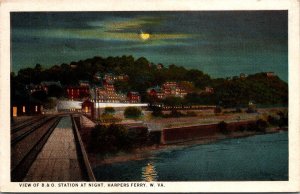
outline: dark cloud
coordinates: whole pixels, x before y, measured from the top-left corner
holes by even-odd
[[[283,79],[287,81],[288,71],[288,44],[287,11],[188,11],[184,12],[28,12],[24,13],[20,12],[11,13],[12,39],[12,59],[13,71],[17,71],[21,68],[27,66],[33,66],[37,63],[48,65],[58,64],[95,56],[113,56],[126,54],[138,57],[143,56],[147,57],[150,61],[181,65],[190,68],[199,68],[214,76],[223,77],[235,75],[241,72],[248,73],[253,73],[261,71],[274,71]],[[141,41],[139,35],[141,31],[149,33],[151,37],[146,41]]]

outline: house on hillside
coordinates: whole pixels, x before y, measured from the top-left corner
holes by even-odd
[[[158,86],[150,88],[147,90],[147,94],[151,97],[155,99],[163,99],[164,97],[164,93],[160,87]]]
[[[131,92],[133,91],[129,92],[128,91],[127,96],[128,102],[133,103],[139,103],[141,100],[140,94],[137,92]]]
[[[183,97],[187,95],[187,92],[184,87],[180,86],[177,82],[165,82],[162,86],[163,94],[164,92],[164,97],[172,96],[179,97],[183,98]]]
[[[240,79],[244,79],[247,78],[247,74],[243,73],[240,73]]]
[[[277,75],[273,72],[266,72],[266,76],[269,77],[273,77]]]
[[[84,87],[90,87],[90,85],[89,81],[85,80],[79,80],[79,86]]]
[[[210,87],[211,86],[206,86],[204,90],[205,93],[209,94],[213,94],[214,92],[214,88]]]
[[[26,88],[29,92],[31,94],[35,92],[42,91],[47,93],[47,89],[46,91],[47,88],[42,86],[41,84],[35,84],[32,83],[27,85],[26,84]]]
[[[167,97],[172,97],[170,96],[183,98],[186,96],[188,92],[184,84],[180,84],[176,82],[165,82],[162,86],[162,87],[157,86],[155,87],[149,88],[147,91],[148,96],[158,99],[163,99]]]
[[[157,69],[161,69],[164,68],[163,64],[159,63],[158,65],[157,63]]]
[[[121,74],[117,75],[111,73],[107,73],[103,76],[103,80],[107,82],[108,83],[114,83],[116,81],[128,81],[129,77],[129,76],[125,74]]]
[[[125,94],[121,93],[117,93],[113,84],[107,83],[106,82],[102,85],[104,86],[95,87],[93,90],[95,91],[96,95],[95,97],[95,94],[93,94],[93,99],[97,101],[98,102],[113,102],[111,103],[126,102],[127,100],[127,98]],[[94,98],[96,97],[96,99]]]
[[[50,86],[54,85],[61,88],[62,88],[62,86],[60,82],[61,81],[42,81],[40,84],[40,85],[47,94],[48,92],[49,85]]]
[[[83,86],[78,85],[80,86],[67,86],[66,89],[67,98],[71,100],[81,100],[81,99],[90,97],[90,90],[89,86],[81,85]]]

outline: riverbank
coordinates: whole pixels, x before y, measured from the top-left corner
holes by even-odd
[[[210,144],[221,140],[243,138],[258,135],[277,133],[288,129],[282,129],[273,127],[271,128],[267,128],[265,133],[251,132],[246,131],[242,132],[233,132],[227,135],[219,133],[215,135],[208,137],[191,140],[181,141],[181,142],[164,145],[144,146],[146,147],[137,148],[127,152],[120,152],[113,154],[95,154],[89,153],[89,159],[92,167],[94,168],[101,165],[105,165],[109,164],[125,162],[132,161],[143,160],[152,156],[154,152],[162,151],[166,149],[178,148],[179,147],[181,148],[196,145]]]
[[[209,111],[197,112],[197,117],[171,118],[153,118],[151,119],[155,127],[153,125],[149,125],[149,120],[150,118],[146,115],[142,118],[148,120],[147,126],[149,133],[147,142],[143,142],[142,146],[135,146],[136,148],[131,148],[130,151],[125,151],[121,150],[117,153],[111,154],[103,152],[96,154],[92,152],[88,153],[90,161],[93,167],[99,165],[138,160],[149,157],[154,152],[168,148],[201,144],[209,144],[220,140],[240,138],[262,134],[275,133],[281,130],[277,127],[269,127],[272,126],[279,126],[283,116],[277,115],[288,110],[285,108],[268,108],[266,109],[258,109],[257,113],[230,113],[231,110],[225,110],[229,113],[215,114]],[[78,125],[82,125],[80,128],[80,132],[87,151],[96,146],[91,146],[91,133],[95,124],[87,118],[83,118],[78,121]],[[134,125],[122,122],[118,124],[121,125],[126,126],[126,128],[134,127]],[[142,120],[138,120],[140,126],[146,123]],[[203,121],[210,121],[208,123]]]
[[[274,133],[268,133],[239,138],[227,138],[209,143],[202,144],[176,145],[162,149],[149,151],[147,157],[119,162],[112,162],[101,165],[94,166],[93,170],[97,181],[287,181],[289,176],[288,165],[288,131]]]

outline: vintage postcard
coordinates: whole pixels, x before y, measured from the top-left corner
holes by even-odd
[[[292,192],[300,191],[299,144],[300,137],[299,126],[299,1],[293,0],[282,1],[250,0],[241,2],[233,0],[219,1],[177,1],[163,0],[158,3],[154,1],[31,1],[1,1],[1,88],[1,160],[0,191],[7,192],[209,192]]]

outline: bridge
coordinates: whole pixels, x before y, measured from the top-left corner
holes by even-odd
[[[51,181],[96,181],[92,171],[85,148],[81,139],[75,119],[81,115],[65,114],[57,114],[59,115],[37,116],[12,124],[11,129],[11,182],[18,182],[24,181],[28,182]]]

